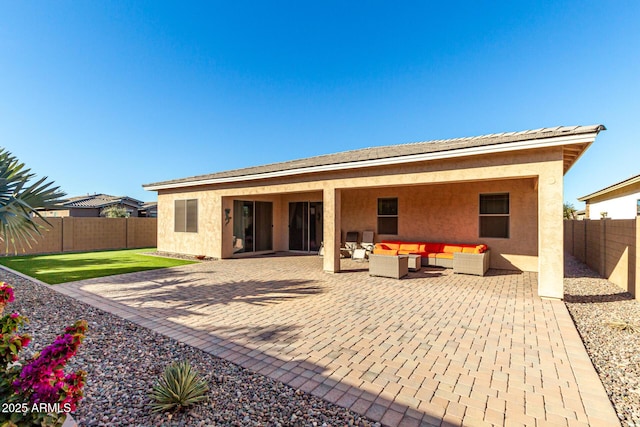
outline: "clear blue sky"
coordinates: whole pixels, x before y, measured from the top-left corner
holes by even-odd
[[[33,1],[0,0],[0,143],[41,176],[48,176],[70,195],[101,193],[131,196],[145,201],[156,200],[156,193],[143,191],[142,184],[365,147],[565,125],[603,124],[608,127],[565,177],[565,199],[580,208],[576,198],[640,173],[638,129],[640,125],[640,1],[622,1],[385,2],[291,2]]]

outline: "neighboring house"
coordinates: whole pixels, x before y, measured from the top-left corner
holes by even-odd
[[[112,206],[119,206],[125,208],[130,217],[138,217],[138,212],[143,202],[130,197],[120,197],[103,194],[88,195],[73,197],[65,200],[56,208],[49,208],[45,210],[40,210],[41,215],[47,217],[100,217],[101,211],[105,208]]]
[[[157,218],[157,202],[145,202],[140,207],[138,212],[138,216],[143,217]]]
[[[578,200],[586,203],[585,212],[585,219],[600,219],[604,217],[614,219],[633,219],[640,214],[640,175],[637,175],[580,198]]]
[[[376,242],[385,239],[460,243],[481,242],[490,246],[492,268],[538,272],[538,294],[545,297],[563,298],[563,176],[595,139],[603,125],[552,128],[369,148],[143,185],[144,189],[158,192],[158,250],[169,252],[225,258],[276,251],[315,251],[324,243],[323,269],[328,272],[340,272],[340,245],[347,231],[374,230]]]

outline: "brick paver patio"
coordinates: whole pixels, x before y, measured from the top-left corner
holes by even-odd
[[[486,278],[453,274],[451,270],[423,269],[402,280],[369,277],[366,264],[343,260],[344,273],[324,274],[320,257],[290,255],[215,261],[168,269],[56,285],[54,289],[196,347],[367,416],[389,426],[447,425],[568,426],[620,426],[617,418],[562,301],[543,300],[536,296],[537,274],[493,271]]]

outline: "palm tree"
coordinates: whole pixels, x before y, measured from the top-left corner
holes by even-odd
[[[50,225],[36,209],[55,206],[65,194],[57,187],[52,187],[53,182],[45,182],[47,177],[40,178],[31,184],[30,182],[35,176],[30,169],[26,169],[24,163],[20,163],[11,153],[0,147],[0,241],[4,242],[6,253],[11,246],[15,254],[19,246],[24,252],[25,244],[31,248],[31,242],[36,242],[36,235],[40,236],[45,227],[37,222],[35,218],[41,218],[46,224]]]
[[[100,215],[107,218],[125,218],[129,217],[129,214],[124,206],[112,205],[101,210]]]
[[[564,219],[575,219],[575,214],[576,210],[573,204],[567,202],[563,203]]]

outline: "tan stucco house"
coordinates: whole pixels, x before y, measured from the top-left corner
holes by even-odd
[[[640,174],[632,177],[577,199],[586,203],[585,212],[586,219],[600,219],[604,217],[612,219],[634,219],[640,215]]]
[[[62,201],[58,206],[39,210],[42,217],[101,217],[103,209],[113,206],[124,208],[130,217],[138,217],[143,202],[127,196],[113,196],[105,194],[89,194],[85,195],[71,197]]]
[[[538,294],[544,297],[563,298],[563,176],[595,139],[604,125],[551,128],[369,148],[143,185],[144,189],[158,192],[158,251],[226,258],[276,251],[316,251],[324,241],[323,269],[328,272],[340,272],[340,247],[347,231],[374,230],[376,242],[384,239],[460,243],[485,243],[491,248],[491,268],[538,272]]]

